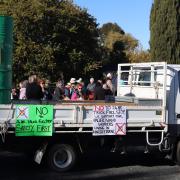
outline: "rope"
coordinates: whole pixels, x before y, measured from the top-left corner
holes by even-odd
[[[0,125],[0,133],[2,140],[3,143],[5,143],[5,139],[8,128],[8,123],[5,121],[4,123]]]
[[[8,113],[7,120],[0,124],[0,133],[2,140],[3,143],[5,143],[5,139],[7,131],[8,131],[9,125],[8,126],[8,121],[10,121],[9,116],[10,116],[10,112],[11,112],[13,104],[11,102],[11,105]]]

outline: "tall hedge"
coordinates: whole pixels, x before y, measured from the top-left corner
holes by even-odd
[[[178,0],[154,0],[154,2],[152,6],[150,20],[150,31],[151,35],[150,40],[150,46],[152,61],[165,61],[172,64],[175,63],[179,64],[180,62],[180,1]]]

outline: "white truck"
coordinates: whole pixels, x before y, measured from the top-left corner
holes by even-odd
[[[0,105],[0,122],[2,142],[1,145],[6,149],[19,152],[26,152],[31,154],[35,154],[35,160],[40,163],[43,155],[47,161],[49,166],[53,169],[60,172],[70,170],[76,163],[80,155],[87,151],[95,150],[121,151],[119,152],[127,151],[129,147],[144,147],[145,152],[153,150],[157,150],[163,154],[168,154],[180,164],[180,114],[180,65],[169,65],[164,62],[158,63],[145,63],[123,64],[118,64],[117,95],[115,98],[108,98],[112,101],[85,101],[69,102],[65,101],[59,102],[38,102],[20,101],[7,105]],[[53,115],[52,136],[16,136],[17,132],[17,107],[24,105],[53,105]],[[110,135],[105,133],[100,135],[94,135],[94,113],[94,107],[125,107],[126,111],[126,133],[123,135]]]

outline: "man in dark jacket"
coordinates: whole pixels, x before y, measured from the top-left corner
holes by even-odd
[[[29,77],[29,83],[27,84],[26,91],[26,98],[29,100],[41,100],[43,98],[43,94],[41,86],[37,83],[37,76],[35,75],[33,75]]]
[[[95,87],[94,94],[94,100],[105,100],[105,92],[103,88],[102,87],[101,83],[99,82],[97,82]]]

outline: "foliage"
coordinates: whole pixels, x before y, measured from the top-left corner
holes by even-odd
[[[147,50],[148,51],[144,50],[140,49],[141,50],[137,49],[135,51],[131,52],[127,52],[127,56],[131,63],[135,63],[150,62],[151,60],[151,55],[149,51]]]
[[[103,24],[101,28],[100,29],[100,33],[105,36],[107,36],[109,32],[115,32],[121,34],[125,34],[124,30],[116,23],[114,23],[108,22],[110,23]]]
[[[36,74],[44,78],[44,77],[54,81],[61,76],[62,71],[67,81],[71,77],[85,77],[93,74],[94,76],[99,74],[101,67],[113,67],[117,68],[117,64],[127,62],[132,62],[147,61],[151,58],[149,52],[140,49],[138,40],[133,37],[129,34],[125,33],[123,29],[116,23],[105,23],[99,30],[95,19],[85,10],[73,4],[73,0],[3,0],[0,4],[0,10],[1,14],[5,14],[13,16],[14,22],[14,42],[13,77],[16,81],[26,78],[31,74]]]
[[[106,66],[113,65],[117,67],[117,64],[121,63],[132,62],[145,62],[150,61],[150,53],[147,51],[143,51],[137,39],[136,39],[131,35],[124,32],[117,24],[107,23],[108,24],[104,24],[100,30],[101,34],[102,43],[104,48],[104,52],[106,52],[107,53],[103,56],[104,58],[103,65]]]
[[[14,79],[19,80],[32,74],[35,73],[43,77],[47,77],[52,80],[56,80],[63,71],[66,79],[77,75],[79,76],[84,75],[95,69],[99,68],[100,64],[101,51],[99,47],[98,40],[99,33],[97,27],[96,21],[92,16],[88,14],[86,10],[74,5],[72,1],[66,0],[5,0],[0,5],[1,13],[13,16],[14,20],[14,47],[13,72]]]
[[[121,41],[124,43],[125,47],[125,51],[126,57],[130,63],[134,63],[149,62],[151,59],[150,52],[147,50],[143,50],[141,46],[141,45],[138,40],[133,37],[133,36],[129,34],[126,34],[121,37]]]
[[[150,44],[152,59],[155,61],[166,61],[169,63],[180,63],[180,43],[179,39],[180,31],[180,1],[178,0],[162,0],[164,1],[158,0],[154,0],[154,4],[152,5],[150,21],[150,29],[151,31]]]
[[[110,31],[107,35],[104,41],[104,46],[108,49],[109,53],[109,57],[110,63],[117,64],[123,62],[127,61],[126,60],[125,53],[124,54],[125,49],[125,45],[122,41],[122,34],[121,34],[117,32]]]

